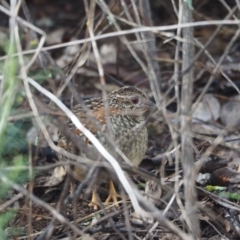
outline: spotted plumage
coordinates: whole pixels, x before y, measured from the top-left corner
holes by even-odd
[[[108,111],[110,123],[110,129],[113,134],[114,140],[125,155],[137,166],[143,158],[147,148],[147,139],[148,137],[146,128],[144,123],[145,121],[145,114],[154,104],[152,103],[144,92],[137,88],[131,87],[123,87],[108,94]],[[85,104],[89,111],[85,111],[80,105],[75,106],[72,110],[86,127],[91,131],[110,152],[114,151],[105,136],[107,130],[106,121],[106,113],[104,103],[102,98],[95,98],[85,101]],[[69,126],[76,135],[81,138],[86,138],[83,134],[68,121]],[[63,147],[66,142],[64,137],[62,137],[59,142],[59,146]],[[99,123],[96,126],[96,121]]]
[[[108,94],[107,101],[108,109],[106,110],[104,102],[102,98],[91,99],[84,102],[88,111],[84,110],[82,106],[78,105],[73,108],[72,110],[83,124],[94,134],[110,153],[117,157],[118,161],[122,161],[120,155],[116,154],[114,146],[117,145],[119,148],[135,166],[138,166],[145,154],[147,147],[148,139],[148,135],[145,123],[145,113],[151,109],[154,105],[149,99],[147,95],[144,92],[137,88],[131,87],[123,87]],[[84,140],[87,145],[93,147],[89,141],[85,137],[70,121],[68,125],[75,135]],[[67,142],[64,136],[62,136],[58,144],[59,146],[64,148],[69,151],[73,151],[74,147],[72,143]],[[84,180],[86,173],[86,168],[85,166],[81,169],[75,169],[75,175],[82,175],[75,177],[79,180]],[[115,144],[109,143],[106,134],[113,137],[114,143]],[[107,123],[111,124],[107,129]],[[108,116],[109,121],[106,120]],[[108,132],[109,128],[111,132]]]

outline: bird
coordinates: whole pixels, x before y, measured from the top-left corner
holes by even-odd
[[[150,100],[145,92],[135,87],[122,87],[107,94],[107,105],[103,98],[93,98],[84,101],[85,108],[79,104],[75,106],[70,110],[77,116],[80,121],[87,129],[91,131],[104,147],[108,150],[110,154],[114,155],[119,162],[123,161],[122,155],[117,153],[114,147],[117,145],[118,147],[130,161],[133,166],[138,167],[146,152],[148,145],[148,134],[145,122],[146,120],[147,112],[151,111],[156,105]],[[79,181],[83,181],[87,174],[90,168],[85,166],[74,166],[72,176]],[[89,148],[94,147],[79,129],[68,120],[67,124],[73,134],[82,140]],[[112,179],[109,182],[109,195],[104,203],[106,204],[112,202],[117,203],[117,199],[118,195],[116,191]],[[58,145],[68,151],[73,152],[74,144],[68,141],[65,136],[61,136]],[[99,204],[96,189],[93,189],[92,196],[89,206],[98,209]],[[113,145],[105,135],[112,136],[114,140],[114,144]]]

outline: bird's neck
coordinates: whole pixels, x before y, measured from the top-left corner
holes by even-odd
[[[143,116],[127,115],[122,115],[118,116],[120,115],[113,117],[112,119],[113,121],[117,121],[121,122],[121,124],[125,125],[123,126],[130,129],[141,123],[144,123],[145,118]]]

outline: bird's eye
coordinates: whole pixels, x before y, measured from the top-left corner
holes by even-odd
[[[133,105],[138,104],[139,100],[140,99],[136,96],[135,96],[131,98],[132,105],[133,104],[135,104]]]

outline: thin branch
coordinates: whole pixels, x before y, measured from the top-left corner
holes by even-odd
[[[3,183],[4,184],[9,185],[14,189],[19,192],[23,195],[27,196],[27,197],[40,206],[44,207],[46,209],[60,222],[69,227],[79,235],[81,236],[85,234],[70,222],[62,215],[55,209],[48,204],[37,197],[30,193],[24,188],[18,184],[15,183],[9,179],[1,173],[0,176],[0,178]]]
[[[143,40],[145,40],[143,44],[145,49],[144,50],[144,55],[147,61],[148,67],[148,76],[153,94],[157,104],[160,109],[160,103],[162,98],[160,90],[161,86],[161,80],[160,69],[159,64],[157,60],[157,53],[155,37],[154,33],[151,31],[147,31],[149,32],[142,32],[141,35]],[[140,9],[144,24],[145,25],[152,26],[153,24],[149,0],[140,0]]]
[[[195,237],[200,238],[201,235],[200,230],[200,224],[198,218],[196,205],[197,199],[195,181],[189,181],[189,179],[193,179],[194,155],[193,157],[192,142],[192,137],[186,134],[186,131],[191,131],[191,124],[192,120],[191,116],[192,100],[193,87],[194,71],[192,67],[183,77],[182,82],[181,109],[181,122],[182,132],[181,136],[182,158],[182,162],[184,173],[183,177],[184,181],[184,190],[185,202],[186,214],[185,219],[190,231]],[[192,64],[192,60],[194,57],[194,49],[193,38],[194,40],[193,32],[193,28],[184,28],[183,31],[183,37],[186,41],[182,43],[183,58],[182,73]],[[188,8],[187,3],[182,0],[181,1],[183,8],[183,24],[186,23],[192,22],[192,11]]]
[[[134,208],[137,213],[143,214],[143,213],[133,192],[132,191],[132,187],[129,183],[121,168],[119,164],[103,146],[95,136],[86,128],[83,125],[79,120],[72,112],[69,108],[68,108],[54,95],[50,92],[45,89],[37,83],[37,82],[30,78],[27,78],[27,81],[39,91],[42,93],[54,102],[61,110],[65,112],[68,117],[77,128],[91,141],[96,148],[102,155],[112,166],[116,173],[119,179],[130,198]]]
[[[90,42],[93,40],[99,40],[118,36],[127,35],[140,32],[144,32],[151,31],[157,33],[161,31],[166,31],[175,30],[179,28],[179,24],[176,24],[167,26],[147,27],[141,27],[128,30],[124,30],[115,32],[108,33],[93,37],[94,38],[87,38],[79,40],[71,41],[66,43],[58,44],[52,46],[46,47],[41,48],[41,51],[45,51],[52,50],[64,47],[81,44],[88,42]],[[202,21],[189,23],[181,24],[180,28],[198,27],[202,26],[202,27],[206,26],[219,25],[238,25],[240,24],[240,20],[215,20],[213,21]],[[35,53],[36,49],[34,50],[27,50],[22,52],[23,55]],[[6,59],[6,56],[0,58],[0,61]],[[18,17],[16,19],[17,21],[22,20],[20,19],[22,18]],[[0,11],[4,10],[3,9],[0,5]],[[17,57],[18,54],[13,55]]]

